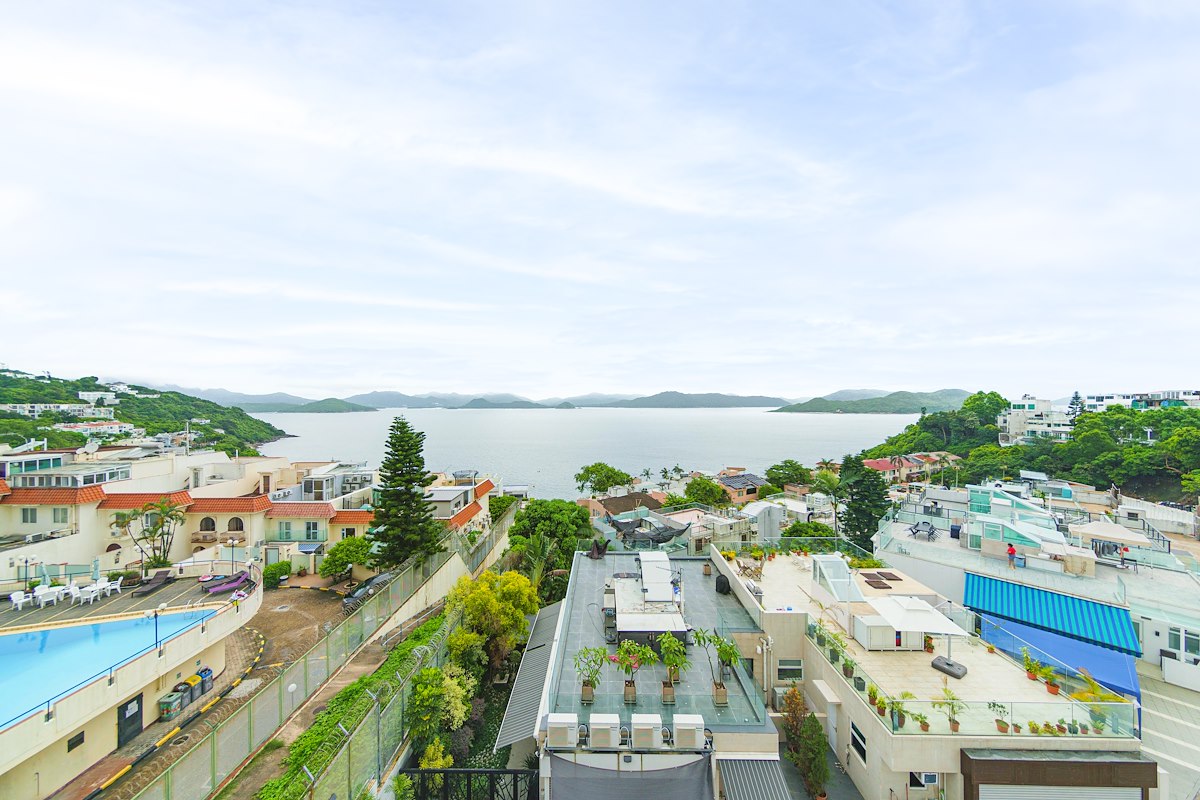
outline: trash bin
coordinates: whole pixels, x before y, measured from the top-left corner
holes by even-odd
[[[201,687],[201,693],[206,694],[213,690],[214,680],[212,677],[202,678]]]
[[[950,535],[951,539],[960,539],[962,526],[959,524],[952,524],[950,527]]]
[[[160,698],[158,702],[159,714],[160,720],[169,721],[174,719],[179,716],[183,708],[183,702],[180,693],[176,692],[171,692]]]
[[[191,698],[191,702],[195,702],[201,697],[201,685],[202,681],[199,675],[194,674],[185,679],[185,682],[189,687]]]
[[[213,679],[213,670],[207,666],[203,666],[198,670],[196,674],[200,676],[202,680],[207,679]]]
[[[191,687],[185,680],[175,685],[173,690],[180,695],[182,706],[184,709],[192,702]]]

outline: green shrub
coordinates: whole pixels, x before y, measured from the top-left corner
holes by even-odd
[[[395,777],[393,784],[393,791],[395,800],[415,800],[415,789],[411,779],[408,775],[400,774]]]
[[[274,589],[279,587],[281,579],[290,575],[292,566],[290,561],[282,561],[266,566],[263,570],[264,589]]]

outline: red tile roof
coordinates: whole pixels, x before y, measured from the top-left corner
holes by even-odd
[[[166,500],[173,505],[184,507],[189,506],[194,502],[187,491],[179,491],[166,494],[160,493],[109,493],[100,504],[100,509],[136,509],[161,500]]]
[[[486,479],[476,486],[474,495],[475,499],[479,499],[494,489],[495,485],[490,479]]]
[[[0,478],[0,496],[3,496],[9,494],[11,490],[6,481]]]
[[[483,509],[479,502],[472,502],[449,519],[448,526],[452,528],[456,528],[461,527],[471,520],[477,514]]]
[[[9,494],[0,499],[0,503],[12,505],[71,505],[97,503],[105,498],[105,493],[102,487],[97,485],[80,488],[12,488]]]
[[[863,464],[867,467],[882,472],[894,471],[897,467],[887,458],[877,458],[873,459],[864,459]]]
[[[273,506],[267,494],[242,497],[197,497],[192,499],[192,505],[187,509],[188,513],[258,513],[270,510]]]
[[[332,519],[336,513],[332,505],[326,502],[286,502],[282,503],[273,503],[268,513],[268,517],[275,518],[309,518]]]
[[[368,525],[372,523],[374,516],[374,511],[370,510],[338,510],[332,519],[333,523],[344,525]]]

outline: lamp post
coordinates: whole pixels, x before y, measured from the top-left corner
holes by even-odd
[[[152,617],[154,621],[156,646],[159,650],[161,655],[161,643],[159,637],[159,633],[158,618],[161,613],[167,609],[167,603],[163,602],[153,609],[149,609],[144,612],[145,618],[149,619]]]
[[[230,550],[230,577],[234,574],[235,570],[234,563],[234,545],[235,539],[231,535],[227,540],[227,544]]]

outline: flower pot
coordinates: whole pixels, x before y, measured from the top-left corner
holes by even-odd
[[[1067,733],[1067,726],[1063,725],[1056,725],[1055,727],[1059,734],[1062,735]]]
[[[1020,725],[1014,723],[1012,726],[1012,730],[1014,734],[1021,734],[1022,730]]]
[[[726,688],[723,683],[714,683],[712,690],[714,706],[728,706],[728,693]]]
[[[1037,681],[1037,674],[1031,671],[1027,671],[1027,678],[1032,681]]]
[[[1079,723],[1080,730],[1084,734],[1089,734],[1089,726],[1083,723]]]
[[[950,722],[950,726],[951,732],[956,733],[958,732],[960,727],[960,723],[956,720]]]
[[[816,640],[819,646],[824,647],[826,643],[826,638],[825,634],[818,632],[816,635]]]
[[[706,561],[703,565],[703,574],[706,576],[711,576],[712,570],[711,562]]]
[[[930,729],[930,723],[926,722],[920,722],[919,725],[922,732],[928,732]]]
[[[1003,734],[1008,733],[1009,727],[1008,723],[1002,720],[997,719],[995,721],[998,732]]]
[[[636,703],[636,683],[632,680],[626,680],[624,683],[624,702],[628,704]]]
[[[594,687],[587,683],[583,683],[581,690],[581,702],[585,704],[590,704],[594,702]]]
[[[934,652],[934,648],[930,645],[925,647],[924,650],[926,653],[931,654]]]
[[[842,669],[843,673],[846,678],[852,678],[854,675],[854,669],[850,664],[842,663]]]
[[[881,717],[886,715],[886,705],[877,705],[876,708],[878,713]]]
[[[996,649],[994,645],[989,644],[988,646],[987,644],[987,651],[990,655],[991,654],[995,653]]]
[[[840,659],[840,653],[835,649],[830,648],[828,652],[829,656],[829,659],[832,664],[837,664]]]
[[[855,689],[860,692],[865,691],[866,687],[866,682],[864,678],[860,677],[855,677],[853,680]]]
[[[1068,723],[1067,728],[1068,732],[1073,735],[1078,735],[1080,731],[1080,726],[1074,723]]]
[[[1061,687],[1057,684],[1046,683],[1048,693],[1054,695],[1058,695]]]
[[[906,715],[902,713],[896,713],[895,718],[896,726],[899,728],[904,728],[906,720]]]
[[[662,681],[662,703],[666,705],[671,705],[675,704],[675,689],[674,684],[670,681]]]

